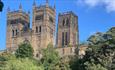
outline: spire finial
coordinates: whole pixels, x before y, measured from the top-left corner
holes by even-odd
[[[34,6],[36,6],[36,1],[34,0],[33,5]]]
[[[56,0],[54,0],[54,10],[56,7]]]
[[[20,2],[19,9],[21,12],[22,10],[22,6]]]
[[[10,7],[8,5],[7,11],[9,12],[10,11]]]
[[[46,0],[46,6],[48,6],[49,2],[50,1]]]

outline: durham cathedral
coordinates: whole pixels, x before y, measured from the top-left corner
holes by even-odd
[[[35,57],[39,57],[40,51],[42,49],[47,48],[48,44],[53,44],[54,48],[56,48],[56,51],[58,51],[60,56],[73,55],[75,51],[75,49],[79,43],[79,38],[78,21],[78,16],[73,13],[72,11],[68,11],[63,13],[59,13],[58,16],[58,20],[57,31],[56,28],[56,8],[54,4],[54,6],[50,6],[48,2],[50,1],[46,0],[46,4],[44,5],[40,5],[38,6],[34,0],[32,11],[32,19],[30,19],[30,12],[24,12],[21,3],[18,10],[16,11],[11,11],[10,8],[8,8],[7,13],[7,22],[6,41],[6,45],[7,51],[13,52],[14,51],[18,48],[18,45],[24,42],[29,42],[32,46],[34,51],[34,55]],[[32,25],[30,28],[30,20],[32,20]]]

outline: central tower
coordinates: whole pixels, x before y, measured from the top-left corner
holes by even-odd
[[[42,5],[36,6],[36,2],[33,3],[33,11],[32,26],[32,35],[33,33],[32,38],[32,44],[34,48],[35,46],[34,50],[37,50],[35,51],[39,50],[40,47],[41,49],[44,48],[46,48],[49,43],[53,44],[54,46],[54,38],[55,32],[54,34],[55,30],[55,19],[56,15],[55,11],[55,7],[56,6],[52,7],[48,4],[48,0],[46,0],[46,4],[44,5]]]

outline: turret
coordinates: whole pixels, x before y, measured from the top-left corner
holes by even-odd
[[[10,7],[8,7],[7,10],[7,12],[10,12]]]
[[[19,6],[19,11],[22,11],[22,7],[21,2]]]
[[[48,7],[49,3],[49,2],[50,1],[46,0],[46,7]]]
[[[36,1],[34,0],[33,4],[33,8],[37,7],[36,6]]]

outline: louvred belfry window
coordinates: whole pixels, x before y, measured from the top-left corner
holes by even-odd
[[[63,19],[63,27],[65,24],[65,19]]]
[[[39,32],[41,32],[41,26],[39,26]]]
[[[62,46],[64,46],[64,32],[62,32]]]
[[[66,31],[65,38],[65,45],[68,45],[68,39],[67,41],[68,36]]]
[[[38,27],[36,27],[36,33],[38,33]]]
[[[16,35],[18,35],[18,30],[16,28]]]
[[[69,19],[67,18],[66,22],[66,26],[70,25],[69,24]]]
[[[14,37],[14,30],[12,30],[12,37]]]

